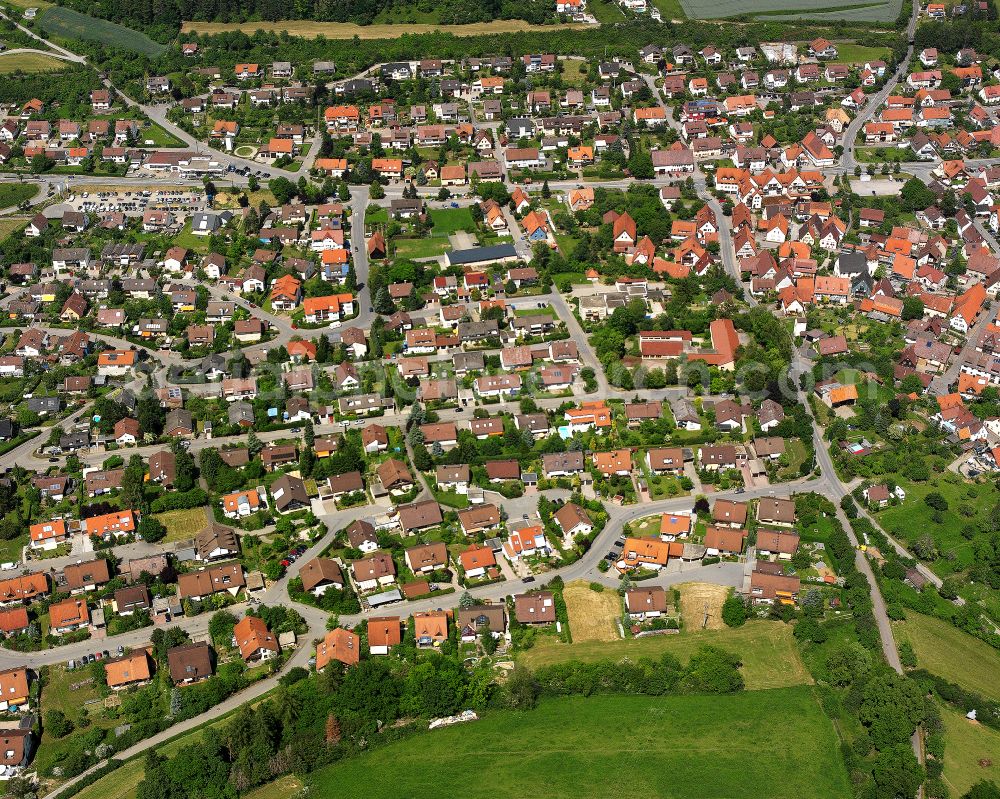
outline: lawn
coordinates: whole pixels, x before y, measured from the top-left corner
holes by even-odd
[[[430,217],[433,223],[433,233],[437,235],[447,235],[459,231],[474,232],[476,228],[475,223],[472,217],[470,207],[460,208],[430,209]]]
[[[155,517],[168,529],[163,543],[186,541],[193,539],[196,534],[206,526],[207,518],[204,506],[196,508],[175,510],[159,513]]]
[[[601,696],[548,699],[531,712],[497,712],[479,721],[422,734],[317,772],[310,780],[318,796],[365,796],[370,799],[405,796],[416,799],[454,795],[469,799],[534,796],[540,792],[548,799],[588,796],[702,799],[729,797],[781,799],[844,797],[852,795],[832,724],[824,716],[810,688],[719,696],[679,696],[661,697]],[[473,768],[442,768],[442,764],[475,763]],[[392,774],[392,779],[372,779],[372,774]],[[634,753],[623,762],[622,752]]]
[[[523,20],[511,19],[461,25],[442,25],[426,23],[357,25],[352,23],[318,22],[307,20],[295,20],[271,22],[224,23],[210,22],[183,22],[181,32],[211,35],[225,32],[242,31],[249,35],[256,31],[276,32],[288,31],[288,35],[315,38],[321,35],[329,39],[351,39],[356,36],[360,39],[392,39],[405,35],[440,32],[458,36],[478,36],[529,31],[552,32],[563,29],[587,29],[590,25],[573,23],[558,26],[548,25],[533,25]]]
[[[897,639],[909,641],[916,653],[918,666],[932,673],[991,699],[1000,701],[1000,683],[997,678],[1000,673],[1000,653],[987,644],[964,633],[947,622],[907,610],[906,621],[894,623],[894,633]]]
[[[157,57],[166,50],[166,46],[155,41],[140,32],[118,24],[86,15],[65,7],[56,6],[45,11],[41,17],[40,26],[47,35],[69,39],[80,39],[130,50],[152,57]]]
[[[183,142],[156,123],[149,123],[141,129],[139,136],[144,142],[148,141],[152,141],[154,146],[166,148],[180,148],[186,146]]]
[[[450,243],[447,237],[432,236],[428,238],[417,238],[411,239],[397,238],[393,240],[396,257],[412,259],[432,258],[445,254],[450,248]]]
[[[566,585],[563,591],[563,596],[566,604],[571,632],[575,640],[581,642],[610,642],[619,640],[617,622],[621,615],[621,601],[616,591],[607,589],[600,592],[592,590],[586,582],[576,581]]]
[[[65,69],[68,65],[67,61],[41,53],[26,52],[19,53],[0,54],[0,74],[43,72],[51,72]]]
[[[34,197],[38,193],[39,185],[32,183],[6,183],[0,185],[0,209],[16,206]],[[7,236],[7,231],[2,234]]]
[[[549,637],[540,637],[534,647],[519,655],[519,660],[532,667],[573,660],[591,661],[633,659],[644,657],[656,658],[668,651],[684,663],[702,645],[718,646],[739,655],[743,662],[742,672],[748,689],[778,688],[812,683],[811,678],[800,656],[789,625],[768,621],[752,621],[739,628],[683,632],[676,635],[664,635],[618,640],[611,642],[579,642],[570,615],[574,644],[563,644]]]
[[[862,64],[872,60],[889,60],[891,53],[888,47],[868,46],[856,43],[842,42],[834,42],[839,54],[833,63],[852,64]]]
[[[990,780],[1000,784],[1000,732],[969,720],[959,713],[947,707],[940,707],[944,728],[945,745],[943,778],[955,797],[962,795],[975,783],[981,780]],[[980,761],[987,761],[991,764],[984,767]]]
[[[941,558],[932,564],[932,568],[942,576],[965,569],[972,563],[974,556],[971,542],[962,535],[962,528],[969,524],[979,529],[982,524],[987,523],[991,510],[1000,500],[1000,491],[991,483],[970,485],[951,472],[941,475],[933,475],[930,481],[916,483],[897,477],[897,482],[906,492],[906,498],[901,504],[876,512],[877,519],[885,530],[902,542],[911,542],[928,532],[933,537],[941,554],[951,551],[956,555],[954,561]],[[934,522],[935,511],[923,501],[930,492],[938,492],[947,502],[949,507],[941,512],[940,522]]]

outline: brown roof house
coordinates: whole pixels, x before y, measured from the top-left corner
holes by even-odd
[[[398,521],[405,535],[412,535],[419,531],[431,528],[441,524],[443,520],[439,504],[433,500],[427,500],[399,506],[398,511]]]
[[[631,588],[625,592],[625,605],[631,619],[639,620],[657,618],[666,612],[667,602],[665,588],[658,586]]]
[[[556,613],[553,593],[545,591],[516,595],[514,599],[514,605],[515,619],[522,624],[537,625],[550,624],[556,622]]]
[[[447,568],[449,560],[447,546],[442,542],[431,542],[406,549],[404,556],[407,567],[415,574],[428,573]]]
[[[168,664],[171,681],[176,685],[184,685],[202,681],[213,675],[212,651],[207,643],[193,643],[172,648],[167,653]]]
[[[324,594],[331,587],[341,591],[344,586],[344,579],[341,569],[337,562],[329,558],[317,557],[303,565],[299,573],[304,590],[318,597]]]
[[[355,561],[351,564],[353,580],[360,591],[371,591],[383,586],[393,584],[396,580],[396,569],[391,555],[384,553],[379,553],[367,558]]]
[[[463,642],[471,642],[481,635],[491,634],[494,638],[501,638],[506,633],[506,615],[502,604],[496,605],[477,605],[466,608],[461,608],[457,611],[456,622],[460,637]]]

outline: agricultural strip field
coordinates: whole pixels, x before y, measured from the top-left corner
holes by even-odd
[[[995,701],[1000,701],[1000,653],[987,644],[959,630],[947,622],[928,616],[918,614],[908,610],[905,621],[895,623],[893,632],[898,641],[909,641],[917,655],[917,666]]]
[[[141,32],[104,20],[95,18],[64,7],[54,7],[47,10],[42,14],[40,24],[43,31],[49,35],[62,38],[87,40],[131,50],[153,57],[159,56],[167,47],[154,41]]]
[[[329,39],[351,39],[356,36],[361,39],[391,39],[407,34],[418,34],[438,32],[460,36],[474,36],[518,32],[543,32],[564,29],[585,29],[593,26],[580,23],[569,23],[562,25],[534,25],[522,20],[496,20],[484,23],[473,23],[465,25],[441,25],[421,23],[407,24],[378,24],[364,26],[348,23],[318,22],[298,20],[271,22],[224,23],[206,22],[185,22],[182,26],[182,33],[213,34],[240,30],[250,35],[257,30],[278,33],[286,30],[289,35],[313,38],[322,35]]]
[[[716,646],[738,655],[743,663],[741,671],[748,689],[765,689],[810,684],[812,680],[798,652],[790,625],[766,621],[752,621],[739,628],[729,628],[605,641],[579,641],[570,608],[570,626],[574,641],[570,644],[561,643],[548,636],[540,636],[532,648],[518,655],[518,660],[531,668],[575,660],[586,662],[659,657],[668,652],[685,664],[699,647],[706,645]]]
[[[437,799],[442,796],[484,799],[535,795],[540,784],[547,799],[642,796],[664,799],[716,799],[723,797],[783,799],[846,797],[852,795],[832,724],[823,714],[810,687],[717,696],[595,696],[544,700],[533,712],[498,712],[478,721],[415,736],[321,771],[310,778],[316,796],[365,796],[369,799]],[[473,768],[441,768],[443,763],[475,763]],[[623,764],[622,751],[642,752]],[[371,778],[391,774],[393,779]]]
[[[38,52],[22,52],[20,53],[12,53],[0,54],[0,74],[47,72],[60,71],[68,65],[64,60]]]
[[[841,5],[831,4],[829,0],[795,0],[791,3],[781,0],[679,0],[689,18],[704,19],[714,19],[745,15],[763,17],[779,16],[783,19],[814,19],[820,21],[894,21],[899,13],[902,0],[877,0],[848,3]]]

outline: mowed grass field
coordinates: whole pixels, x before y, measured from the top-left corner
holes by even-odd
[[[579,641],[571,612],[570,627],[574,639],[572,644],[561,643],[548,636],[539,636],[532,648],[518,655],[519,661],[532,668],[574,660],[586,662],[660,657],[664,653],[669,653],[685,664],[700,646],[713,645],[739,655],[743,663],[741,671],[748,689],[754,690],[812,684],[812,679],[801,658],[792,635],[792,627],[782,623],[761,620],[749,622],[742,627],[633,638],[610,641]]]
[[[143,33],[112,22],[85,15],[68,8],[56,6],[48,9],[41,16],[40,26],[45,33],[53,36],[97,42],[135,51],[156,58],[166,50],[166,46],[154,41]]]
[[[154,515],[166,528],[167,532],[164,542],[175,542],[191,540],[201,530],[206,527],[208,520],[204,506],[199,508],[173,510]]]
[[[210,35],[233,31],[242,31],[248,34],[258,31],[279,33],[285,30],[289,35],[313,38],[322,35],[329,39],[351,39],[356,36],[360,39],[393,39],[405,34],[417,34],[439,32],[460,36],[475,36],[528,31],[551,31],[563,29],[584,29],[591,26],[580,23],[569,23],[562,25],[534,25],[523,20],[496,20],[484,23],[473,23],[465,25],[441,25],[425,23],[401,24],[376,24],[365,26],[349,23],[317,22],[302,20],[289,20],[274,22],[220,23],[214,22],[183,22],[181,32]]]
[[[955,797],[962,795],[974,784],[982,779],[1000,783],[1000,732],[968,719],[962,714],[946,707],[941,707],[945,739],[944,769],[943,778]]]
[[[917,655],[917,666],[995,701],[1000,701],[1000,653],[987,644],[964,633],[946,622],[907,610],[907,620],[894,623],[894,635],[898,641],[908,641]],[[1000,763],[1000,750],[996,757]]]
[[[316,796],[364,796],[368,799],[438,799],[442,796],[482,799],[543,795],[547,799],[577,799],[581,797],[657,797],[661,799],[720,799],[724,797],[783,799],[850,797],[851,791],[834,730],[808,687],[720,696],[681,696],[661,697],[601,696],[548,699],[531,712],[501,712],[476,721],[416,736],[320,771],[309,780]],[[392,779],[373,779],[371,775],[391,775]]]
[[[68,62],[39,52],[25,52],[23,53],[12,53],[0,54],[0,74],[46,72],[59,71],[68,66]]]
[[[621,617],[621,599],[614,590],[606,590],[602,592],[593,591],[587,583],[579,581],[566,584],[563,590],[563,597],[566,604],[571,634],[575,642],[612,642],[620,639],[616,621]]]

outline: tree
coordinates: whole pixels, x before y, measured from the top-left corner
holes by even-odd
[[[548,181],[546,178],[543,182],[541,193],[543,199],[547,199],[551,197],[551,192]]]
[[[540,690],[534,676],[529,669],[520,665],[516,665],[505,685],[506,693],[506,703],[509,708],[520,710],[527,710],[532,709],[536,706]]]
[[[252,430],[248,435],[247,444],[247,448],[251,459],[255,458],[259,454],[263,447],[263,444]]]
[[[903,299],[903,305],[901,313],[901,317],[902,321],[908,321],[923,318],[925,307],[923,302],[919,297],[909,296]]]
[[[150,513],[142,516],[137,527],[138,536],[143,540],[149,543],[157,543],[165,538],[167,531],[164,525]]]
[[[962,799],[1000,799],[1000,788],[993,781],[979,781],[972,786],[962,797]]]
[[[747,615],[747,610],[745,602],[734,593],[729,595],[722,606],[722,618],[725,624],[730,627],[739,627],[746,623]]]
[[[834,685],[842,687],[849,685],[854,679],[863,679],[871,669],[872,662],[870,653],[860,644],[855,641],[849,641],[832,650],[827,656],[825,664],[829,681]]]
[[[124,507],[137,510],[144,510],[144,487],[145,469],[141,455],[135,454],[130,457],[129,462],[122,476],[120,492]]]
[[[460,597],[459,602],[460,608],[467,609],[475,605],[475,600],[473,596],[466,590]]]
[[[702,646],[690,659],[685,680],[686,686],[692,691],[711,693],[728,693],[740,691],[744,688],[744,680],[738,669],[742,665],[737,655],[713,646]]]
[[[330,713],[327,718],[325,729],[325,740],[328,745],[335,746],[341,741],[341,728],[339,722],[334,714]]]
[[[72,732],[74,728],[72,721],[66,717],[62,710],[54,709],[45,713],[44,718],[44,730],[56,738],[62,738]]]
[[[876,787],[875,794],[878,799],[910,799],[916,795],[926,776],[925,771],[918,761],[909,743],[900,743],[878,754],[874,763],[872,773]]]
[[[231,643],[233,632],[237,619],[231,612],[223,610],[214,613],[209,622],[209,633],[212,640],[217,646],[222,646],[229,647]]]
[[[944,511],[948,509],[949,505],[946,499],[938,492],[931,492],[926,495],[924,500],[925,504],[934,509]]]
[[[385,192],[383,186],[377,181],[371,182],[370,191],[370,197],[377,200],[385,198]]]
[[[858,717],[867,728],[873,744],[879,750],[886,750],[897,744],[905,744],[925,714],[923,694],[917,683],[894,673],[888,673],[874,677],[865,687]]]

